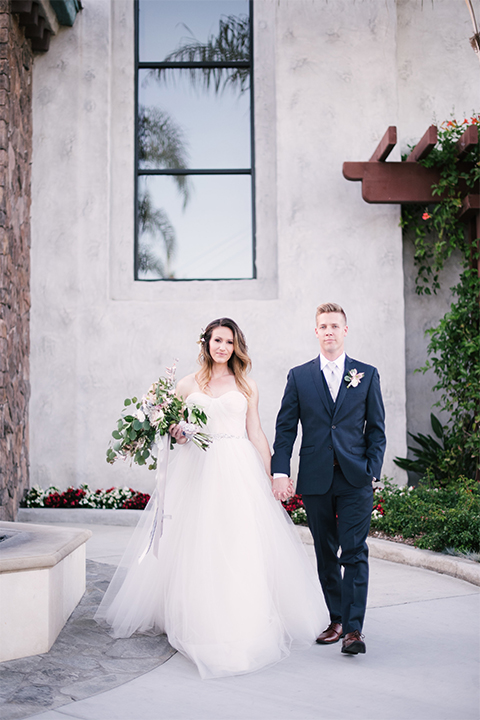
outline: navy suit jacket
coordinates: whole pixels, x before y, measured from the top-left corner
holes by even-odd
[[[290,370],[280,410],[277,417],[274,450],[271,467],[273,473],[284,473],[290,476],[290,460],[300,420],[302,427],[302,439],[297,487],[297,492],[305,494],[324,494],[332,484],[335,456],[347,481],[354,486],[361,487],[371,483],[373,477],[379,478],[386,445],[385,430],[385,416],[378,371],[374,367],[350,358],[346,355],[344,376],[352,369],[365,373],[359,385],[347,387],[347,381],[342,380],[335,404],[320,368],[320,361],[318,355],[314,360]]]

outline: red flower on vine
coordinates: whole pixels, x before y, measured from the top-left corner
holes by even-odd
[[[423,220],[427,220],[431,218],[432,217],[428,212],[424,212],[422,216],[422,217]]]

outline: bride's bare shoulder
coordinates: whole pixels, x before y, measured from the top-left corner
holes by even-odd
[[[193,373],[182,378],[177,384],[176,389],[176,394],[185,398],[193,392],[198,389],[198,386],[195,379],[195,374]]]

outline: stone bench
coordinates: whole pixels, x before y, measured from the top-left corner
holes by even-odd
[[[0,662],[43,653],[49,650],[72,612],[85,592],[86,564],[85,542],[93,535],[89,530],[55,527],[25,523],[0,522],[0,535],[3,539],[0,543]]]

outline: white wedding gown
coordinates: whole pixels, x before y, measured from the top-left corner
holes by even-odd
[[[208,418],[207,430],[214,438],[208,450],[203,451],[191,443],[176,448],[168,470],[164,528],[158,547],[158,558],[151,549],[139,563],[146,546],[151,526],[153,495],[96,616],[97,621],[109,623],[115,637],[127,637],[134,633],[166,633],[170,644],[196,664],[203,679],[251,672],[277,662],[289,654],[292,645],[310,646],[321,630],[327,615],[317,576],[294,527],[280,503],[275,500],[259,454],[246,435],[247,400],[239,391],[230,391],[215,399],[197,391],[188,397],[190,401],[205,407]]]

